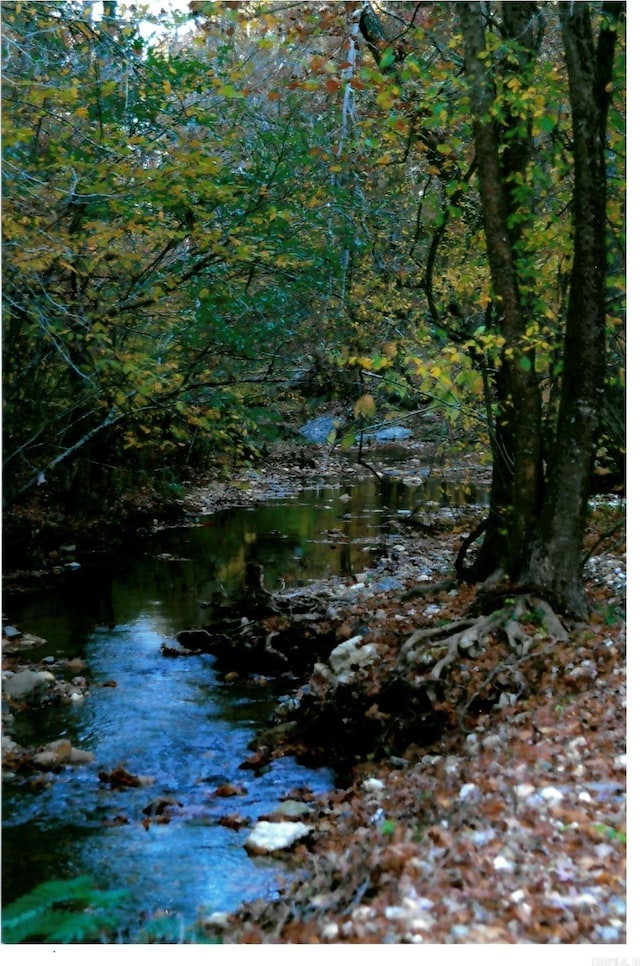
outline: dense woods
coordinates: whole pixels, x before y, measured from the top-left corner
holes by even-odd
[[[493,462],[492,504],[475,559],[460,561],[460,574],[472,579],[502,573],[547,590],[561,608],[581,613],[581,541],[594,470],[620,482],[624,471],[624,4],[276,3],[192,3],[183,11],[156,17],[116,3],[45,3],[3,5],[3,168],[4,510],[37,515],[43,492],[80,518],[122,505],[131,494],[170,498],[190,471],[216,457],[235,465],[254,458],[287,428],[302,387],[351,407],[347,444],[358,429],[420,408],[467,429]]]
[[[3,466],[5,584],[14,613],[3,613],[3,812],[9,858],[3,861],[3,942],[268,943],[622,943],[626,934],[625,540],[626,50],[625,3],[228,0],[141,4],[12,0],[2,4]],[[267,894],[257,880],[273,857],[288,876]],[[298,432],[304,423],[324,426],[321,439]],[[385,445],[398,426],[406,445]]]

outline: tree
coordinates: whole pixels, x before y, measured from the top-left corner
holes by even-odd
[[[618,3],[557,5],[519,2],[504,4],[362,4],[360,31],[388,87],[376,102],[389,110],[388,126],[396,125],[402,111],[412,134],[413,164],[428,168],[432,195],[434,183],[442,185],[443,211],[426,223],[420,209],[421,234],[431,238],[420,283],[427,301],[431,345],[412,334],[416,370],[423,376],[420,388],[427,396],[445,398],[433,385],[434,374],[455,403],[474,387],[484,398],[493,466],[489,516],[463,545],[456,564],[460,578],[537,591],[566,613],[584,615],[583,542],[596,451],[605,430],[604,392],[618,376],[607,376],[612,337],[622,318],[615,303],[624,296],[619,270],[620,220],[612,203],[618,168],[620,117],[609,125],[611,97],[624,87],[622,49],[617,33],[625,5]],[[480,212],[485,242],[462,250],[453,230],[462,223],[471,226],[474,205]],[[443,334],[438,365],[424,364],[422,354]],[[460,350],[465,350],[481,378],[476,383],[460,365]],[[406,261],[417,260],[416,233]],[[482,262],[488,263],[487,289],[477,283],[485,274]],[[480,542],[471,566],[467,562],[468,550]],[[619,348],[614,346],[613,364],[621,362]],[[475,274],[475,283],[459,284]],[[446,307],[448,286],[453,301]]]
[[[574,232],[574,256],[565,328],[563,380],[555,444],[550,456],[546,488],[539,525],[533,535],[529,555],[523,570],[523,578],[551,593],[568,611],[583,614],[582,548],[590,482],[603,412],[606,356],[607,190],[606,157],[607,122],[616,41],[615,24],[623,14],[624,3],[603,3],[597,45],[593,36],[592,12],[587,4],[559,4],[559,10],[569,81],[573,134],[574,176],[573,210]]]
[[[333,273],[338,260],[328,245],[327,193],[338,209],[342,201],[326,165],[312,167],[313,152],[327,141],[324,115],[305,111],[311,91],[276,86],[277,23],[265,19],[257,33],[237,31],[233,9],[187,44],[168,41],[145,48],[135,22],[118,17],[115,3],[104,4],[102,19],[92,17],[91,4],[9,4],[3,11],[4,306],[5,500],[10,504],[42,479],[68,493],[75,512],[91,492],[97,505],[149,476],[174,478],[213,450],[243,457],[277,421],[273,398],[298,364],[308,322],[322,310],[324,287],[318,280]],[[341,217],[333,210],[334,232]]]
[[[597,12],[591,4],[560,3],[558,7],[568,76],[572,129],[573,183],[573,261],[563,343],[561,392],[555,432],[546,452],[542,435],[540,387],[536,372],[535,347],[528,347],[525,336],[533,317],[520,239],[527,226],[518,191],[534,156],[531,129],[516,112],[507,112],[499,123],[496,117],[496,74],[509,75],[525,90],[530,84],[530,69],[540,47],[540,9],[536,3],[503,4],[502,31],[508,54],[501,65],[490,67],[486,39],[486,4],[461,3],[460,10],[488,256],[501,333],[504,339],[498,393],[492,498],[485,541],[475,571],[505,570],[514,585],[533,588],[564,612],[582,616],[585,612],[582,572],[583,544],[588,498],[602,416],[606,358],[606,134],[616,41],[616,25],[623,12],[622,3],[605,3]]]
[[[580,565],[595,447],[610,450],[618,415],[602,396],[620,397],[623,358],[624,60],[621,4],[478,3],[192,3],[191,31],[146,45],[116,5],[53,2],[3,7],[3,69],[5,499],[12,500],[44,476],[71,494],[119,492],[130,475],[172,478],[213,451],[250,456],[278,422],[278,394],[312,355],[342,369],[355,427],[414,408],[435,414],[440,424],[459,427],[492,457],[493,473],[489,518],[462,547],[456,563],[462,580],[508,577],[511,586],[545,593],[559,610],[584,613]]]

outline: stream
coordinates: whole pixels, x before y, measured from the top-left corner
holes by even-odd
[[[70,570],[61,588],[27,600],[5,601],[6,618],[20,628],[45,638],[48,644],[25,653],[27,662],[81,658],[87,663],[92,688],[85,700],[69,705],[48,706],[17,716],[10,736],[22,746],[39,746],[62,737],[95,755],[94,763],[63,770],[38,787],[20,778],[3,783],[3,905],[48,879],[90,875],[99,889],[127,888],[129,897],[122,910],[124,926],[136,927],[145,916],[171,913],[192,924],[198,912],[231,911],[243,901],[275,894],[286,871],[282,861],[268,857],[249,857],[242,846],[249,828],[234,831],[219,824],[221,818],[237,812],[254,822],[300,786],[319,794],[333,788],[336,778],[330,769],[310,769],[289,758],[276,759],[258,774],[239,768],[257,731],[266,724],[278,700],[293,689],[291,680],[228,684],[216,674],[215,658],[205,655],[164,658],[160,646],[185,628],[202,626],[216,617],[204,603],[230,595],[241,586],[248,562],[262,563],[267,589],[300,586],[320,578],[352,575],[374,563],[381,539],[393,533],[398,517],[426,498],[438,506],[485,502],[485,494],[427,479],[419,489],[398,479],[380,482],[373,478],[351,485],[317,485],[298,494],[251,508],[223,510],[200,518],[193,526],[167,529],[150,536],[111,566]],[[119,766],[153,780],[152,785],[117,790],[100,783],[97,772]],[[143,809],[162,795],[181,803],[169,823],[143,825]],[[227,783],[243,787],[244,793],[227,799],[214,792]]]

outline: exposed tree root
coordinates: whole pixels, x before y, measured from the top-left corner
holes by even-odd
[[[510,647],[517,657],[526,657],[535,641],[541,639],[540,631],[532,634],[525,628],[525,624],[536,624],[552,642],[568,640],[568,632],[551,607],[543,599],[526,594],[522,594],[489,614],[468,617],[443,626],[418,630],[409,637],[402,647],[399,658],[400,662],[412,665],[429,662],[435,649],[446,648],[446,652],[437,662],[430,672],[431,680],[440,681],[443,670],[461,655],[475,657],[484,650],[491,635],[496,634],[505,637]]]
[[[463,541],[456,557],[454,565],[457,576],[460,581],[465,581],[471,577],[472,568],[467,568],[464,563],[468,550],[479,538],[486,530],[489,522],[487,518],[479,523],[474,529]]]

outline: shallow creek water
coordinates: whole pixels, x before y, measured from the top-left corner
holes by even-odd
[[[283,865],[272,858],[250,858],[242,847],[248,830],[233,831],[218,824],[220,818],[236,811],[254,821],[271,810],[294,788],[304,786],[318,793],[330,789],[336,778],[329,769],[311,770],[288,758],[273,761],[261,775],[240,768],[255,732],[267,722],[276,702],[292,688],[291,681],[227,685],[216,674],[215,659],[208,656],[163,658],[160,644],[174,641],[178,631],[207,624],[216,614],[201,604],[241,588],[247,562],[263,564],[267,589],[277,590],[333,575],[350,576],[373,562],[379,541],[394,531],[399,514],[410,512],[419,499],[454,505],[482,500],[482,495],[429,480],[420,488],[394,480],[381,483],[372,478],[351,486],[319,486],[254,508],[225,510],[201,518],[195,526],[167,529],[152,536],[112,567],[71,571],[63,587],[21,604],[4,601],[9,621],[48,640],[45,648],[25,655],[27,661],[81,657],[87,662],[92,686],[86,700],[70,706],[49,707],[18,717],[11,736],[20,744],[33,747],[63,737],[96,755],[94,763],[63,771],[37,792],[19,781],[5,781],[3,793],[3,905],[47,879],[89,874],[99,888],[127,887],[131,898],[124,912],[132,927],[142,916],[164,910],[193,922],[198,912],[230,911],[244,900],[272,894],[278,887]],[[121,765],[133,774],[152,777],[152,786],[115,791],[99,783],[98,772]],[[160,796],[170,796],[182,805],[168,824],[142,825],[144,807]],[[247,793],[228,799],[213,794],[224,782],[242,785]]]

